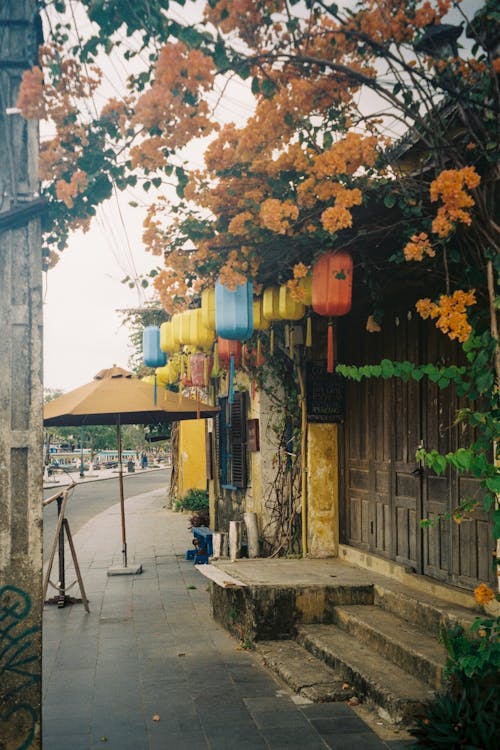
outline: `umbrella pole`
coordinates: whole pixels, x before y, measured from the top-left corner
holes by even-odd
[[[125,519],[124,496],[123,478],[122,459],[122,445],[121,438],[120,417],[118,414],[117,419],[117,446],[118,452],[119,474],[120,507],[121,515],[122,548],[123,562],[123,567],[127,569],[127,549],[126,534]]]

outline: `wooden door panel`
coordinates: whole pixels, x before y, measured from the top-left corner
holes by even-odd
[[[345,453],[346,541],[355,546],[393,559],[433,578],[471,588],[483,579],[492,582],[491,552],[492,548],[491,519],[484,512],[476,511],[470,519],[457,524],[450,518],[462,498],[472,499],[478,491],[477,482],[449,470],[441,477],[417,464],[415,454],[420,445],[446,453],[470,442],[470,431],[454,424],[455,414],[460,405],[451,387],[441,390],[425,377],[419,381],[371,379],[348,383],[346,394],[346,448]],[[460,363],[460,347],[437,331],[432,322],[424,322],[414,315],[387,316],[381,334],[367,334],[364,329],[364,317],[349,320],[349,336],[341,339],[344,362],[357,365],[378,363],[384,358],[443,366]],[[428,528],[421,528],[421,519],[430,519],[434,524]]]

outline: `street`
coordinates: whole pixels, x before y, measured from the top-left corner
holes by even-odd
[[[69,522],[73,536],[91,519],[111,506],[119,502],[119,494],[118,473],[109,479],[85,482],[75,486],[68,502],[66,516]],[[164,469],[135,474],[124,474],[124,491],[125,499],[130,497],[161,488],[167,490],[170,480],[170,469]],[[44,525],[43,536],[44,562],[49,557],[57,522],[57,504],[55,502],[44,508],[43,521]],[[44,499],[53,496],[59,488],[44,489]],[[60,482],[60,490],[64,489],[63,481]]]

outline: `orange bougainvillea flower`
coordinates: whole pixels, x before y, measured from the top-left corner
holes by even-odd
[[[324,229],[334,235],[338,231],[352,226],[352,215],[349,210],[341,206],[335,206],[327,208],[321,215],[321,223]]]
[[[262,203],[260,210],[260,219],[263,227],[280,234],[286,234],[291,226],[291,222],[295,221],[298,217],[299,211],[296,205],[291,200],[282,201],[273,198],[269,198]]]
[[[429,318],[436,319],[436,327],[449,336],[450,339],[457,339],[460,343],[467,340],[472,330],[471,326],[467,319],[467,312],[466,308],[476,303],[475,290],[468,291],[458,290],[451,295],[441,295],[438,305],[427,298],[419,300],[416,304],[416,308],[421,317],[425,319]]]
[[[435,257],[435,251],[430,242],[428,235],[424,232],[417,235],[413,235],[410,240],[406,245],[403,250],[406,261],[423,261],[424,256]]]
[[[440,237],[446,237],[453,231],[454,225],[458,222],[470,225],[472,220],[469,211],[475,205],[475,201],[467,191],[476,188],[480,183],[480,177],[472,166],[457,170],[444,170],[430,185],[430,198],[432,202],[440,200],[444,203],[439,209],[432,225],[432,231]]]
[[[493,590],[484,583],[482,583],[474,589],[474,596],[476,600],[479,604],[486,604],[493,600],[495,597]]]

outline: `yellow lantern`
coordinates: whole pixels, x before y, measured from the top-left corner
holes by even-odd
[[[190,345],[193,343],[191,337],[192,320],[195,314],[196,314],[196,310],[190,310],[192,309],[184,311],[181,315],[181,343],[184,345]]]
[[[264,330],[268,329],[270,325],[270,321],[264,318],[263,311],[263,302],[262,298],[255,298],[253,302],[253,313],[254,329],[258,331]]]
[[[170,363],[168,363],[161,367],[157,367],[155,371],[158,385],[163,387],[169,383],[170,373]]]
[[[181,327],[182,313],[175,313],[172,317],[171,321],[172,325],[172,334],[173,340],[177,348],[182,343],[181,335]]]
[[[273,286],[264,290],[262,303],[263,305],[263,317],[269,321],[274,321],[281,320],[279,312],[279,287]]]
[[[204,324],[202,307],[192,311],[194,313],[190,319],[190,343],[195,346],[204,349],[210,348],[215,339],[215,330],[207,328]]]
[[[160,329],[160,346],[161,350],[167,353],[173,353],[178,349],[178,345],[175,341],[172,320],[165,322],[161,324]]]
[[[209,330],[215,331],[215,288],[209,288],[203,290],[201,294],[201,305],[203,325]]]
[[[290,289],[286,285],[282,285],[279,290],[279,294],[278,307],[280,318],[284,320],[298,320],[304,317],[305,311],[305,307],[302,302],[298,302],[292,298]]]

